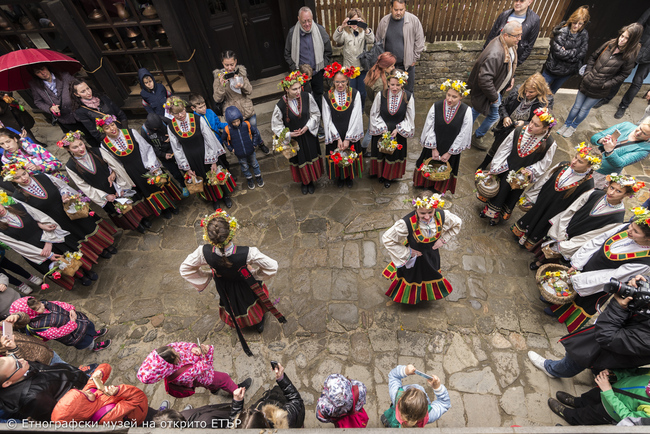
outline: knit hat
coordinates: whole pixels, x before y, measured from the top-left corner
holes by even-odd
[[[353,397],[352,387],[356,385],[358,387],[359,397],[354,411],[360,411],[366,403],[366,388],[364,384],[355,380],[349,380],[341,374],[330,374],[324,382],[323,390],[316,406],[316,415],[319,420],[326,423],[332,422],[332,419],[337,419],[352,411]]]

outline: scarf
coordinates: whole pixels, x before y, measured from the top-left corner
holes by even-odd
[[[95,96],[90,99],[86,99],[82,98],[81,100],[82,104],[86,106],[94,109],[98,109],[100,104],[100,99]]]
[[[300,54],[300,32],[311,34],[312,38],[314,52],[316,65],[314,69],[314,74],[324,68],[324,60],[323,56],[324,52],[324,45],[321,34],[317,27],[317,25],[314,21],[309,32],[305,32],[302,28],[299,21],[295,25],[292,37],[291,58],[296,66],[299,66]],[[317,28],[316,32],[312,31]]]

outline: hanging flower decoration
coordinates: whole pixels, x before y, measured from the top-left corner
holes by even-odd
[[[203,229],[204,233],[203,240],[217,247],[222,248],[230,243],[239,227],[238,222],[236,218],[231,216],[224,211],[219,207],[213,214],[207,215],[200,221],[200,225]],[[230,231],[228,236],[224,242],[216,244],[211,241],[208,235],[208,225],[210,221],[218,217],[222,217],[228,222]]]
[[[310,79],[306,74],[304,74],[299,71],[293,71],[283,79],[282,79],[278,85],[278,87],[285,90],[288,89],[296,83],[303,85]]]
[[[3,166],[1,174],[4,181],[13,181],[15,177],[18,170],[25,170],[25,163],[21,161],[17,161],[17,162],[6,164]]]
[[[339,72],[340,72],[350,79],[354,79],[360,75],[360,68],[352,66],[348,67],[343,67],[337,62],[333,62],[332,64],[325,67],[324,77],[328,78],[332,78]]]
[[[411,200],[406,200],[405,203],[410,203],[413,207],[418,208],[433,209],[440,209],[444,208],[445,204],[442,194],[435,193],[428,197],[423,198],[417,197]]]
[[[117,121],[116,117],[112,115],[105,115],[104,117],[95,119],[96,126],[98,131],[103,132],[103,130],[104,126],[112,124]]]
[[[638,193],[646,184],[642,181],[638,181],[632,176],[620,174],[612,173],[606,176],[607,181],[611,183],[612,182],[616,183],[622,186],[622,187],[626,187],[631,186],[634,194]]]
[[[537,108],[534,112],[535,115],[544,123],[549,127],[554,127],[557,123],[556,119],[553,116],[549,111],[548,108]]]
[[[440,89],[445,92],[450,89],[453,89],[458,92],[461,96],[465,97],[465,96],[469,95],[470,91],[467,87],[466,83],[460,80],[454,80],[453,82],[449,79],[441,84]]]
[[[82,131],[77,130],[73,132],[67,132],[65,136],[60,140],[56,143],[58,147],[62,148],[68,146],[76,140],[80,140],[84,135]]]

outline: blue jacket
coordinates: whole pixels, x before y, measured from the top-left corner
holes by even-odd
[[[222,134],[222,141],[230,151],[233,151],[237,157],[245,157],[255,152],[255,148],[254,144],[259,133],[256,127],[251,126],[247,121],[245,122],[241,113],[238,108],[234,106],[229,106],[225,112],[225,116],[227,123]],[[239,119],[240,123],[239,128],[232,125],[233,121]]]
[[[225,122],[221,122],[219,118],[214,111],[210,109],[206,109],[206,114],[202,115],[195,112],[194,114],[198,116],[203,117],[210,126],[220,143],[222,143],[222,138],[223,130],[228,124]]]
[[[163,106],[170,95],[164,85],[156,82],[152,74],[145,68],[140,68],[138,71],[138,78],[142,89],[140,94],[143,100],[143,105],[148,113],[154,113],[165,117],[165,111]],[[147,76],[151,77],[154,81],[154,89],[150,90],[144,86],[143,79]]]
[[[388,376],[390,400],[393,405],[397,406],[396,397],[400,387],[404,390],[414,387],[423,391],[427,397],[430,408],[428,415],[428,423],[432,423],[439,419],[442,415],[450,409],[451,403],[448,392],[445,386],[441,384],[440,388],[434,391],[436,398],[435,402],[431,402],[423,387],[417,384],[413,384],[402,386],[402,379],[408,376],[405,373],[406,366],[402,365],[399,365],[391,370]]]
[[[604,176],[612,173],[620,173],[624,167],[628,166],[644,159],[650,154],[650,142],[646,141],[628,145],[617,148],[608,156],[602,156],[602,167],[596,171]],[[591,143],[596,146],[601,146],[597,141],[608,135],[611,135],[617,128],[621,134],[617,142],[619,143],[627,138],[627,136],[638,126],[630,122],[624,122],[615,125],[592,136]]]

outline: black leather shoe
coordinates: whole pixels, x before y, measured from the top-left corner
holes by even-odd
[[[624,115],[627,109],[619,107],[616,112],[614,116],[615,119],[621,119]]]
[[[384,187],[386,188],[390,188],[391,184],[391,181],[387,180],[384,183]]]
[[[142,234],[145,234],[146,232],[146,228],[141,224],[139,224],[136,229],[136,230]]]
[[[179,209],[177,208],[171,208],[170,210],[173,215],[178,215],[179,213]]]
[[[262,142],[259,146],[260,150],[265,154],[269,154],[270,152],[269,148],[263,143]]]
[[[481,218],[485,218],[487,217],[484,211],[482,209],[479,214],[480,219]]]
[[[104,249],[100,254],[99,256],[103,258],[108,259],[112,257],[111,253],[106,249]]]
[[[352,188],[353,186],[353,180],[348,178],[348,179],[345,180],[346,184],[346,185],[348,188]]]
[[[227,208],[231,208],[233,204],[232,203],[232,199],[231,201],[230,197],[227,196],[223,198],[224,203]]]
[[[541,264],[539,265],[538,266],[537,261],[534,261],[529,264],[529,269],[534,271],[540,268]]]
[[[161,214],[161,216],[165,219],[169,220],[172,218],[172,214],[170,210],[169,209],[165,209]]]
[[[255,327],[259,334],[263,333],[264,330],[265,316],[264,315],[262,319],[257,325],[256,323]]]
[[[500,222],[500,218],[496,217],[498,218],[491,218],[489,222],[490,226],[495,226],[499,224]]]
[[[337,184],[338,188],[342,188],[344,185],[344,180],[342,179],[338,179],[338,180]]]
[[[555,399],[551,398],[549,398],[548,403],[549,408],[557,415],[564,419],[564,414],[563,414],[567,407]]]
[[[310,184],[308,184],[308,193],[310,194],[314,194],[315,190],[315,186],[313,182],[310,182]]]
[[[301,189],[301,191],[303,195],[307,195],[309,192],[308,185],[302,184]]]
[[[249,389],[252,384],[252,380],[249,376],[249,378],[247,378],[243,381],[238,384],[237,383],[238,388],[244,388]]]
[[[149,221],[145,219],[141,220],[141,224],[144,228],[148,228],[147,229],[152,227],[152,223]]]
[[[567,406],[575,407],[575,401],[576,397],[567,393],[562,391],[558,391],[556,394],[556,397],[559,402]]]
[[[105,250],[107,250],[113,255],[117,254],[118,252],[118,251],[114,246],[110,246]]]

